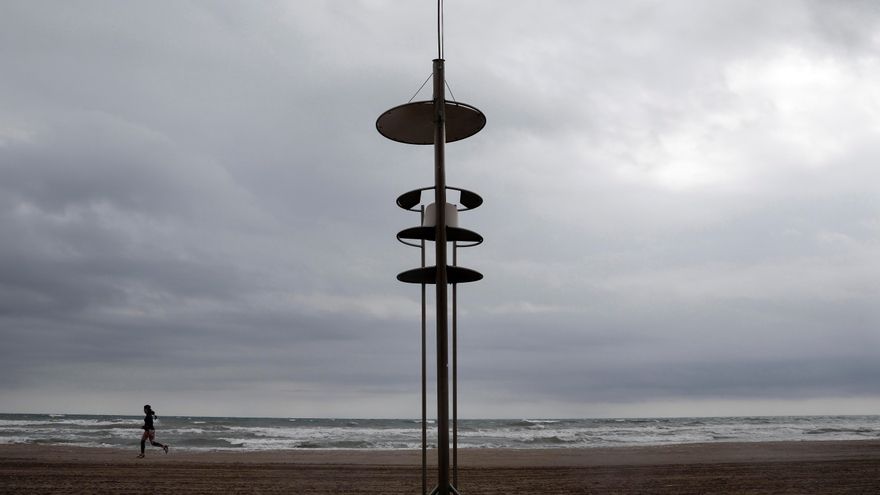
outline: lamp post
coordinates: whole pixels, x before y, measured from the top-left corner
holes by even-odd
[[[486,118],[477,108],[445,99],[444,59],[433,60],[433,100],[406,103],[386,111],[377,119],[376,126],[380,134],[392,140],[409,144],[434,145],[434,186],[406,192],[397,199],[398,206],[410,211],[423,212],[421,226],[405,229],[396,236],[404,244],[421,248],[424,261],[424,241],[433,241],[435,245],[435,265],[422,267],[401,272],[397,277],[402,282],[421,284],[434,284],[436,288],[436,335],[438,470],[438,485],[432,492],[442,495],[459,494],[450,477],[450,465],[448,297],[448,285],[453,283],[453,308],[457,310],[457,297],[456,284],[482,280],[482,273],[458,266],[455,254],[453,266],[447,265],[447,242],[453,242],[453,248],[474,246],[482,242],[482,237],[475,232],[458,227],[457,220],[458,212],[473,209],[482,204],[482,199],[474,192],[446,186],[445,157],[445,144],[472,136],[485,126]],[[457,371],[453,369],[453,394],[454,406],[453,437],[453,474],[457,473]],[[423,207],[422,192],[432,189],[434,193],[433,203]],[[447,194],[448,189],[459,191],[458,206],[448,203]],[[425,368],[423,364],[422,381],[423,410],[422,427],[426,429],[424,404],[425,386]],[[425,437],[423,433],[423,494],[426,490],[425,473]],[[456,311],[453,311],[453,329],[457,331]],[[453,348],[453,363],[456,364],[457,349]],[[425,309],[423,297],[422,302],[423,322]],[[424,364],[424,327],[423,323],[423,359]],[[452,344],[457,345],[455,333]]]

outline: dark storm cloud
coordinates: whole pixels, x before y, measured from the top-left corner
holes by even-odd
[[[78,312],[93,306],[125,304],[134,286],[180,296],[224,297],[229,295],[235,282],[235,269],[222,270],[222,265],[203,258],[188,259],[179,252],[180,246],[166,244],[161,226],[177,226],[180,218],[208,222],[209,218],[199,218],[200,202],[214,201],[207,190],[197,200],[195,182],[185,178],[198,165],[183,160],[163,142],[151,136],[141,139],[138,133],[98,118],[96,123],[84,114],[75,127],[71,122],[56,126],[54,135],[26,143],[9,143],[3,151],[4,182],[0,187],[3,197],[2,229],[7,234],[0,251],[4,288],[17,302],[7,299],[9,312]]]
[[[231,407],[241,414],[415,415],[418,384],[418,290],[395,282],[393,274],[418,264],[418,252],[395,243],[393,233],[418,221],[392,204],[396,195],[432,182],[431,149],[394,144],[375,133],[375,117],[408,99],[429,74],[435,46],[431,5],[363,1],[343,4],[89,3],[76,5],[11,2],[0,22],[0,288],[0,374],[4,407],[19,410],[44,407],[53,396],[71,410],[122,409],[154,392],[192,413]],[[877,397],[878,327],[880,208],[877,198],[877,26],[880,14],[871,2],[584,3],[559,1],[547,5],[447,4],[447,77],[457,99],[480,107],[490,120],[483,133],[448,147],[448,183],[476,190],[487,203],[459,220],[487,237],[484,246],[460,252],[460,262],[486,273],[484,282],[461,288],[461,377],[474,415],[510,415],[537,399],[561,407],[538,414],[554,415],[587,410],[584,404],[727,399]]]

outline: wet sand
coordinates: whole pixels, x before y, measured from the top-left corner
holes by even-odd
[[[880,494],[880,441],[824,442],[724,443],[667,446],[582,449],[526,450],[467,449],[459,452],[459,489],[462,494],[710,494]],[[137,459],[138,448],[135,442],[130,450],[24,445],[0,445],[0,493],[103,493],[202,494],[213,493],[388,494],[418,494],[421,487],[420,451],[325,451],[217,452],[193,453],[172,450],[167,456],[158,449],[148,450],[146,459]],[[429,467],[430,486],[436,477],[435,468]]]

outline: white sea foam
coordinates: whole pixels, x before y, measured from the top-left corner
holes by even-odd
[[[185,434],[202,435],[206,433],[206,430],[199,428],[177,428],[175,429],[170,429],[166,431],[170,434]]]
[[[28,436],[0,436],[0,444],[23,444],[32,443],[32,438]]]

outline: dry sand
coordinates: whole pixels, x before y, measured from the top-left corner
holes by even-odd
[[[537,450],[460,450],[459,489],[462,494],[798,494],[880,494],[880,441],[696,444],[657,447]],[[131,450],[22,445],[0,445],[0,493],[136,493],[140,494],[275,493],[324,494],[418,494],[421,487],[420,451],[288,451],[231,453],[225,452],[196,453],[173,451],[167,455],[155,448],[148,451],[146,459],[136,459],[137,447],[134,443]],[[429,468],[429,478],[435,478],[435,469]]]

